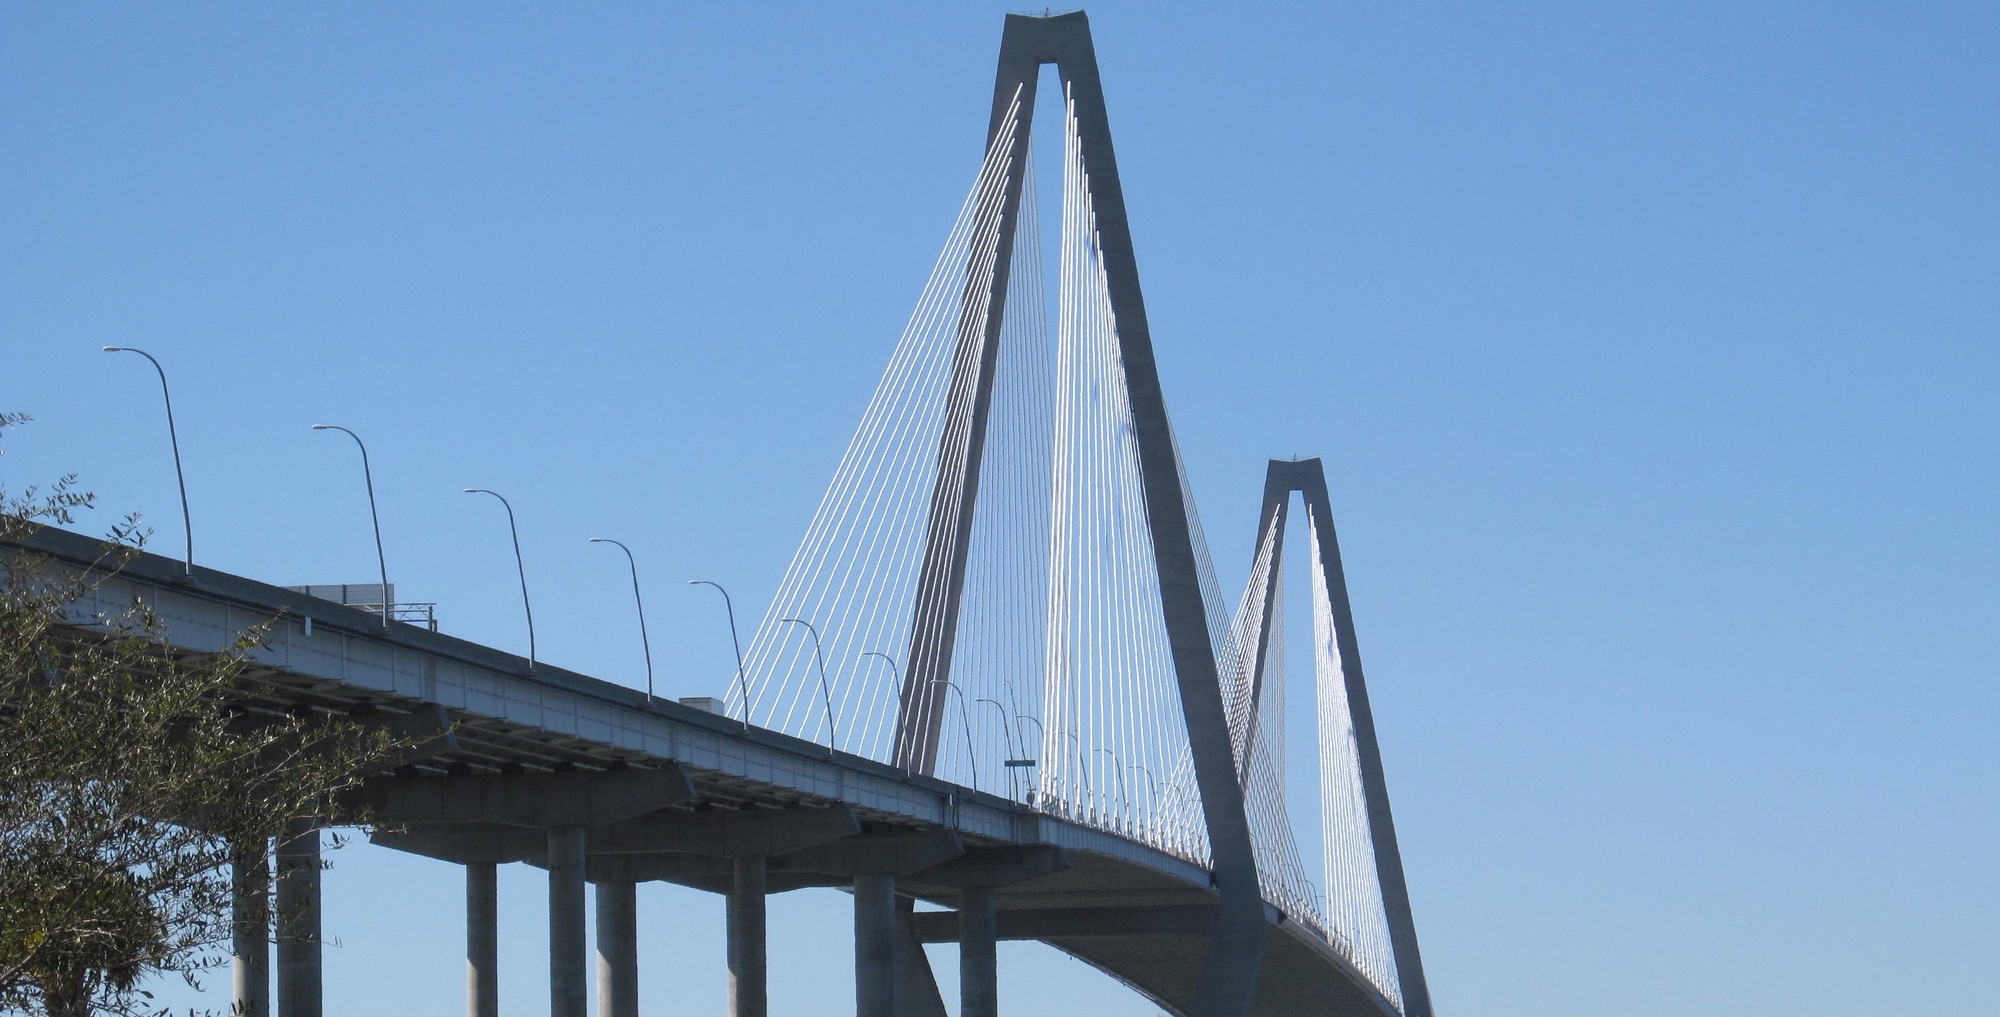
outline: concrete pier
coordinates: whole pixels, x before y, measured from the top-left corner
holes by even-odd
[[[856,992],[857,1017],[895,1017],[897,983],[895,957],[897,948],[895,879],[893,875],[861,874],[854,877]]]
[[[997,920],[992,887],[968,886],[962,889],[959,909],[961,1017],[998,1017],[997,980]]]
[[[767,860],[762,857],[738,857],[733,860],[733,880],[726,907],[727,962],[729,970],[728,987],[728,1014],[732,1017],[768,1017],[766,896],[767,884]]]
[[[269,895],[270,891],[269,854],[267,844],[238,845],[232,867],[232,1007],[236,1017],[270,1017]]]
[[[596,923],[596,973],[599,1017],[638,1017],[638,974],[636,906],[636,884],[629,881],[608,881],[595,884]]]
[[[294,825],[290,835],[279,843],[276,854],[276,918],[278,933],[276,949],[277,1017],[321,1017],[323,1009],[321,890],[321,838],[318,826],[308,823]]]
[[[547,860],[549,887],[550,1017],[588,1017],[588,988],[585,901],[585,831],[581,826],[549,827],[547,834]]]
[[[466,905],[467,1017],[498,1017],[497,869],[497,865],[489,862],[475,862],[466,865]]]

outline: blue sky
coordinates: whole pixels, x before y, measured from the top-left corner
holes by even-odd
[[[1450,1015],[1988,1013],[1999,994],[2000,692],[1995,690],[2000,269],[2000,7],[1971,3],[1106,5],[1090,8],[1166,393],[1227,587],[1242,581],[1266,457],[1326,458],[1434,997]],[[392,581],[461,637],[525,650],[502,518],[463,486],[500,489],[518,510],[544,659],[616,681],[640,679],[622,557],[584,538],[620,537],[640,556],[664,691],[716,695],[731,666],[719,611],[684,579],[716,578],[757,608],[775,587],[977,166],[1003,8],[974,5],[360,5],[5,5],[0,16],[0,406],[35,415],[0,462],[8,489],[75,470],[111,511],[144,510],[165,553],[179,553],[177,501],[155,384],[144,362],[97,348],[133,344],[159,355],[174,381],[200,563],[276,582],[373,581],[372,541],[352,447],[310,423],[353,426],[373,453]],[[330,1012],[453,1010],[462,990],[458,876],[445,866],[350,846],[329,875]],[[653,886],[641,895],[648,1013],[721,1008],[720,900]],[[813,1014],[845,993],[846,897],[809,891],[773,900],[774,1013]],[[1154,1011],[1092,970],[1035,946],[1004,952],[1003,1007],[1139,1015]],[[528,1015],[544,1000],[536,874],[507,875],[505,1011]]]

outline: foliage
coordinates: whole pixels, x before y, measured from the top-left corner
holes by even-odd
[[[77,604],[116,572],[144,538],[134,517],[118,524],[94,568],[78,569],[33,553],[20,544],[41,526],[67,524],[94,500],[71,477],[11,496],[0,486],[0,1011],[62,1015],[147,1013],[154,1008],[137,983],[151,974],[176,974],[190,981],[226,960],[215,947],[231,939],[231,866],[238,844],[262,867],[268,842],[294,821],[347,822],[338,801],[376,761],[397,749],[387,738],[342,719],[250,716],[237,708],[260,632],[247,633],[228,653],[187,655],[172,648],[162,622],[141,605],[115,617],[82,615]],[[20,424],[21,414],[0,414],[0,427]],[[261,936],[270,916],[253,915]]]

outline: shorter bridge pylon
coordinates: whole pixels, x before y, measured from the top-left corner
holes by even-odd
[[[1327,931],[1361,973],[1392,999],[1406,1017],[1430,1017],[1433,1013],[1421,959],[1323,466],[1318,458],[1268,461],[1252,585],[1244,600],[1253,617],[1241,621],[1255,633],[1244,638],[1237,685],[1230,700],[1242,767],[1249,774],[1259,752],[1259,728],[1265,717],[1266,665],[1273,643],[1282,639],[1278,605],[1285,530],[1293,493],[1302,498],[1312,549],[1310,567],[1314,609],[1315,676],[1319,703],[1319,757]],[[1246,781],[1252,789],[1251,814],[1284,817],[1283,793]],[[1260,838],[1259,866],[1267,882],[1272,875],[1265,838]]]

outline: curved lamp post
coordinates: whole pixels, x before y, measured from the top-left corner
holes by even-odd
[[[1017,727],[1021,721],[1032,721],[1037,725],[1036,750],[1036,761],[1045,753],[1046,732],[1042,724],[1036,717],[1023,713],[1017,713],[1014,721]],[[1037,807],[1037,800],[1044,777],[1044,773],[1038,770],[1026,797],[1029,807]],[[1021,738],[1025,743],[1025,734]]]
[[[629,548],[621,542],[615,539],[594,537],[587,540],[592,543],[607,543],[615,546],[622,550],[628,559],[638,616],[647,675],[647,700],[649,704],[654,698],[654,672],[641,595],[635,559]]]
[[[1004,705],[997,700],[980,696],[976,701],[992,705],[1001,712],[1003,720],[1003,733],[1006,746],[1011,757],[1003,763],[1008,770],[1010,795],[1015,794],[1019,776],[1014,773],[1015,769],[1025,764],[1025,760],[1019,755],[1009,715]]]
[[[947,679],[932,679],[933,684],[942,684],[959,694],[962,722],[965,730],[968,759],[971,769],[974,790],[978,790],[978,782],[976,756],[972,739],[969,721],[969,712],[966,705],[967,699],[963,691]],[[864,651],[861,656],[877,656],[885,660],[892,667],[892,674],[898,675],[902,673],[894,658],[880,651]]]
[[[1095,794],[1091,784],[1089,770],[1089,762],[1082,749],[1080,739],[1077,735],[1071,732],[1059,730],[1058,734],[1070,739],[1072,743],[1079,766],[1079,773],[1086,798],[1094,802]]]
[[[962,689],[948,679],[939,678],[934,680],[947,687],[950,691],[958,693],[962,724],[964,728],[968,757],[972,779],[972,788],[976,791],[979,785],[975,746],[969,720],[968,700]]]
[[[975,701],[994,705],[1002,714],[1006,745],[1009,752],[1015,758],[1020,758],[1014,732],[1012,731],[1010,716],[1005,706],[997,700],[980,696]]]
[[[364,475],[371,513],[371,518],[378,555],[382,597],[382,624],[387,628],[391,620],[393,607],[386,571],[386,564],[374,489],[372,483],[372,473],[365,445],[356,433],[341,425],[313,424],[312,430],[336,430],[348,435],[359,447],[364,468]]]
[[[750,699],[740,642],[733,611],[733,603],[726,589],[719,583],[707,580],[691,580],[689,585],[708,585],[718,590],[724,598],[737,664],[737,676],[739,680],[739,690],[743,705],[743,713],[742,722],[746,730],[750,726],[748,718],[750,706]]]
[[[1034,722],[1037,726],[1037,737],[1036,741],[1038,756],[1042,750],[1046,736],[1046,732],[1041,723],[1035,716],[1020,712],[1016,717],[1016,724],[1023,721]]]
[[[1160,783],[1145,764],[1130,764],[1126,769],[1137,769],[1146,775],[1151,786],[1152,799],[1157,805]]]
[[[1157,831],[1159,823],[1160,805],[1159,781],[1144,764],[1129,764],[1127,770],[1138,770],[1147,776],[1149,784],[1149,801],[1148,817],[1151,821],[1150,825]]]
[[[1092,753],[1103,753],[1109,755],[1113,762],[1114,771],[1118,778],[1119,796],[1123,800],[1124,808],[1121,812],[1128,813],[1131,807],[1131,802],[1124,775],[1124,769],[1120,760],[1114,750],[1107,748],[1093,748]]]
[[[814,625],[803,619],[792,617],[787,617],[779,620],[783,623],[794,623],[804,626],[812,636],[815,655],[829,729],[829,752],[837,751],[837,734],[821,647],[821,638]]]
[[[101,349],[106,352],[134,352],[146,358],[155,368],[161,382],[183,516],[185,545],[184,575],[189,582],[193,581],[191,520],[185,483],[167,380],[162,366],[152,355],[141,349],[118,346],[105,346]]]
[[[536,647],[531,605],[530,606],[524,563],[521,552],[515,518],[511,505],[503,496],[491,490],[466,488],[462,493],[486,493],[498,499],[506,510],[517,563],[529,639],[529,670],[532,674],[536,667]]]

